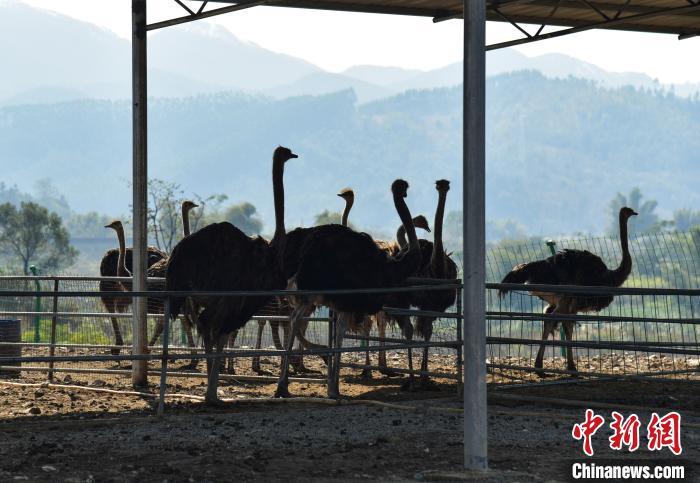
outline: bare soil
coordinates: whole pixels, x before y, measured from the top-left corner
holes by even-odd
[[[653,454],[643,448],[633,454],[608,449],[609,430],[600,430],[593,439],[596,456],[585,461],[601,464],[683,464],[686,468],[686,481],[700,481],[700,393],[697,382],[610,381],[592,382],[557,381],[555,385],[534,384],[524,387],[491,386],[488,431],[490,471],[484,475],[460,474],[463,460],[463,422],[459,387],[454,380],[437,379],[435,391],[401,392],[402,377],[385,377],[376,372],[372,381],[361,380],[358,369],[343,369],[341,391],[352,401],[371,399],[395,406],[318,404],[291,400],[283,403],[265,404],[274,391],[274,383],[222,381],[220,396],[240,400],[246,404],[229,403],[216,409],[188,399],[169,398],[163,418],[154,417],[158,378],[152,377],[144,394],[108,393],[99,390],[132,391],[128,376],[57,373],[57,385],[48,385],[42,373],[23,372],[20,378],[0,382],[0,455],[0,481],[339,481],[362,480],[385,481],[456,481],[469,478],[485,481],[571,481],[571,463],[584,460],[580,444],[571,438],[571,426],[583,419],[584,407],[567,407],[546,398],[537,402],[512,400],[522,395],[638,406],[649,409],[636,411],[645,425],[653,408],[660,412],[676,410],[682,414],[683,456],[675,457],[667,450]],[[204,395],[204,378],[169,378],[168,394]],[[296,396],[325,396],[325,386],[310,382],[294,382],[289,389]],[[454,372],[454,355],[433,354],[430,369],[440,372]],[[406,367],[402,354],[389,354],[389,364]],[[275,374],[279,368],[277,360],[263,359],[263,366]],[[323,369],[318,359],[307,358],[306,365],[313,369]],[[252,374],[245,362],[237,367],[238,374]],[[362,362],[364,355],[347,356],[346,362]],[[610,409],[595,409],[610,422]],[[261,398],[261,403],[250,403],[249,398]]]

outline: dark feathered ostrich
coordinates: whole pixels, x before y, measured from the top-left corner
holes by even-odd
[[[189,347],[194,347],[195,345],[192,332],[193,320],[196,316],[196,311],[190,305],[186,303],[182,321],[187,337]],[[182,202],[181,209],[183,228],[183,236],[186,237],[190,235],[189,211],[199,206],[191,201],[187,200]],[[148,268],[147,273],[147,278],[165,278],[168,259],[167,257],[160,260]],[[163,322],[162,318],[158,318],[153,335],[149,342],[149,346],[155,345],[163,330]],[[149,299],[149,309],[154,313],[163,314],[164,307],[161,299]],[[161,290],[165,287],[163,282],[149,282],[148,286],[150,290]],[[196,365],[196,361],[191,362]]]
[[[404,337],[408,340],[412,339],[412,326],[410,322],[410,317],[403,315],[390,315],[382,310],[376,314],[365,317],[362,326],[362,331],[366,338],[370,335],[372,324],[376,321],[379,338],[385,338],[387,325],[392,322],[399,327]],[[405,226],[401,224],[397,230],[397,241],[374,240],[378,247],[393,257],[398,256],[403,246],[407,246]],[[337,195],[345,200],[345,205],[341,220],[342,226],[348,226],[349,214],[354,203],[354,191],[348,187],[340,191]],[[387,296],[385,305],[395,308],[410,308],[410,293],[395,293]],[[380,350],[378,355],[380,372],[388,376],[396,374],[389,370],[386,361],[386,351]],[[423,215],[418,215],[412,219],[415,228],[420,228],[430,232],[429,223]],[[368,368],[371,364],[369,349],[365,353],[365,367],[362,372],[362,377],[366,379],[372,379],[372,370]],[[384,346],[384,342],[380,340],[379,345]],[[405,242],[401,246],[400,241]],[[369,348],[368,339],[366,343]]]
[[[409,238],[409,249],[396,257],[391,257],[379,248],[368,234],[356,232],[347,227],[334,224],[315,227],[307,236],[299,251],[296,272],[289,282],[288,288],[303,290],[323,290],[385,288],[398,286],[416,271],[420,263],[420,251],[410,212],[404,200],[407,195],[408,183],[397,179],[392,185],[394,204],[403,224],[406,225]],[[325,305],[336,312],[335,343],[336,348],[341,348],[347,327],[361,324],[365,315],[379,312],[387,298],[384,294],[361,294],[298,296],[289,298],[294,310],[291,319],[290,336],[286,344],[286,351],[292,350],[295,336],[300,336],[299,329],[302,316],[309,305]],[[328,397],[340,398],[339,384],[340,353],[335,353],[328,371]],[[275,396],[288,397],[288,355],[284,355],[281,374]]]
[[[209,225],[179,242],[175,247],[168,263],[166,274],[166,290],[171,291],[272,290],[284,288],[285,280],[281,274],[279,253],[285,242],[283,173],[285,161],[298,157],[287,148],[278,147],[273,154],[273,186],[276,228],[273,238],[269,243],[260,237],[249,238],[241,230],[226,222]],[[206,353],[221,352],[230,333],[243,327],[252,316],[268,303],[271,297],[262,296],[208,297],[193,296],[194,303],[203,308],[196,322],[204,343]],[[219,360],[207,359],[208,384],[205,400],[209,403],[216,403],[218,399],[217,390],[220,365]],[[172,314],[178,314],[184,298],[172,298]]]
[[[434,233],[434,241],[431,248],[429,242],[421,243],[424,258],[430,249],[429,263],[422,266],[417,275],[419,277],[450,280],[457,278],[457,267],[455,263],[444,250],[442,236],[444,215],[447,193],[450,187],[449,180],[438,180],[435,187],[438,192],[438,200],[433,227]],[[416,306],[419,310],[443,312],[453,305],[456,299],[456,289],[448,290],[416,292],[411,297],[412,304]],[[416,316],[416,333],[428,343],[431,339],[435,317]],[[429,377],[424,373],[428,371],[428,362],[429,350],[426,346],[423,351],[423,356],[421,367],[422,374],[420,380],[421,387],[431,388]]]
[[[628,245],[628,232],[627,225],[630,217],[638,214],[630,208],[624,206],[619,213],[619,230],[622,253],[622,260],[617,268],[610,270],[598,256],[586,250],[567,249],[560,251],[546,259],[518,265],[504,277],[501,283],[514,283],[560,285],[576,285],[618,287],[622,285],[631,273],[632,261]],[[552,314],[575,314],[583,312],[599,311],[609,306],[613,300],[613,295],[576,295],[558,294],[543,292],[529,292],[548,303],[543,313]],[[546,320],[543,325],[542,341],[544,341],[554,332],[558,325],[558,321]],[[574,326],[574,321],[562,321],[566,340],[571,342]],[[567,349],[567,368],[571,371],[577,371],[572,349],[570,345]],[[542,369],[545,345],[541,343],[535,362],[535,369]],[[509,289],[499,290],[499,296],[505,295]],[[546,376],[542,370],[536,373],[541,377]]]
[[[132,267],[132,248],[128,248],[124,248],[123,259],[123,265],[127,268],[127,273],[123,275],[118,275],[120,249],[114,248],[107,251],[103,257],[100,264],[100,275],[103,277],[130,276],[130,272]],[[132,298],[128,296],[119,297],[105,296],[100,297],[107,311],[114,314],[126,312],[132,302]],[[115,337],[115,347],[110,350],[113,355],[117,355],[121,352],[119,346],[123,346],[124,343],[117,317],[110,317]],[[105,281],[99,281],[99,292],[130,291],[130,285],[127,287],[119,282]],[[147,249],[147,264],[149,267],[161,260],[167,258],[167,254],[150,245]],[[125,246],[124,234],[122,228],[120,242]],[[110,224],[107,227],[113,228]]]

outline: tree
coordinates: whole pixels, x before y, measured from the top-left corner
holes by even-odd
[[[609,211],[611,218],[611,222],[608,231],[610,234],[617,235],[619,227],[619,210],[625,206],[632,208],[638,213],[638,216],[630,218],[629,223],[629,234],[643,234],[661,230],[661,224],[658,216],[655,212],[658,202],[655,200],[643,200],[643,195],[638,187],[634,187],[627,196],[618,192],[609,204]]]
[[[20,259],[24,274],[28,276],[30,264],[39,265],[45,272],[58,270],[73,264],[78,254],[77,250],[70,245],[68,231],[63,227],[62,220],[58,215],[33,202],[22,202],[19,211],[14,205],[7,203],[0,205],[0,248],[9,255]]]
[[[257,215],[257,210],[255,206],[248,202],[244,202],[229,206],[224,212],[224,219],[238,228],[248,235],[258,235],[262,230],[263,226],[263,222]]]
[[[684,208],[674,211],[672,223],[676,230],[681,231],[688,231],[692,228],[700,225],[700,211],[691,210],[691,209]]]
[[[182,202],[186,199],[184,192],[179,184],[159,179],[150,179],[148,185],[148,191],[150,200],[147,213],[148,228],[153,240],[158,248],[169,253],[177,242],[182,238],[183,230],[181,208]],[[212,195],[205,198],[195,194],[190,199],[197,203],[200,207],[189,211],[191,232],[195,231],[206,222],[205,208],[216,211],[221,203],[226,199],[226,195]]]

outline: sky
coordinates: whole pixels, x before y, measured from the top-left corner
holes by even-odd
[[[265,48],[305,59],[329,71],[339,72],[353,65],[370,64],[430,70],[462,59],[462,21],[454,20],[433,24],[430,18],[420,18],[265,7],[255,8],[216,17],[207,20],[223,25],[239,38],[253,42]],[[551,53],[562,53],[597,65],[606,70],[642,72],[665,83],[700,82],[700,37],[679,41],[676,36],[604,31],[591,31],[516,47],[519,51],[529,56]],[[51,10],[104,27],[125,38],[130,38],[130,1],[123,0],[21,0],[30,5]],[[149,22],[180,16],[186,13],[172,0],[148,0]],[[511,25],[491,22],[487,26],[487,43],[520,37]],[[199,2],[189,2],[195,9]]]

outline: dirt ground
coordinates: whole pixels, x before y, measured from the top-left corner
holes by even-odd
[[[164,417],[154,417],[158,378],[150,378],[151,385],[143,394],[104,392],[109,391],[132,392],[128,377],[57,373],[57,384],[48,385],[41,373],[23,372],[21,378],[0,382],[0,455],[0,481],[198,481],[339,481],[362,480],[385,481],[460,481],[463,456],[463,423],[458,385],[453,381],[439,378],[433,391],[401,392],[402,377],[387,378],[375,372],[373,381],[362,381],[356,369],[343,369],[341,391],[349,398],[343,405],[304,401],[268,402],[275,386],[271,383],[228,381],[221,383],[220,396],[234,400],[221,408],[211,408],[176,394],[204,395],[205,379],[191,377],[169,380],[167,404]],[[700,393],[697,382],[607,382],[572,383],[511,388],[490,386],[488,431],[490,472],[477,478],[482,481],[571,481],[571,464],[576,461],[627,464],[683,464],[686,468],[686,481],[700,481]],[[571,438],[571,426],[583,419],[584,407],[570,407],[550,398],[639,406],[644,409],[619,407],[625,415],[634,410],[646,425],[652,408],[661,413],[677,409],[682,415],[683,456],[675,457],[667,450],[652,454],[644,448],[633,454],[607,449],[608,431],[601,430],[593,439],[596,457],[584,459],[580,443]],[[289,390],[296,396],[325,396],[325,386],[311,382],[293,382]],[[431,355],[431,370],[454,372],[454,355]],[[263,359],[263,366],[275,373],[279,367],[274,360]],[[389,354],[389,364],[404,365],[401,354]],[[360,400],[380,401],[384,406],[351,403]],[[610,421],[610,409],[595,409]],[[320,363],[308,359],[307,366],[320,369]],[[238,367],[239,374],[251,374],[245,366]],[[345,362],[360,362],[360,355]]]

